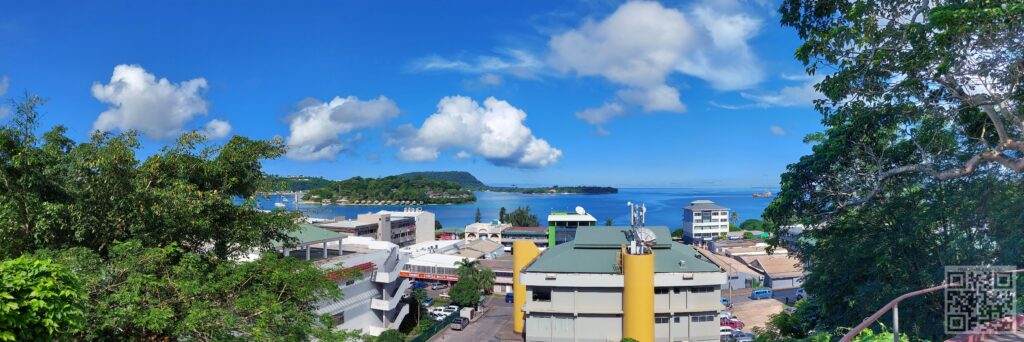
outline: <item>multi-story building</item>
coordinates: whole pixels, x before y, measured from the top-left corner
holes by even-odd
[[[548,228],[542,227],[514,227],[507,223],[501,223],[496,220],[488,223],[472,223],[463,228],[456,227],[452,228],[444,228],[440,230],[440,240],[463,240],[470,242],[481,239],[491,240],[499,243],[503,246],[505,251],[511,251],[512,243],[518,240],[526,240],[536,243],[538,247],[545,248],[548,243]],[[570,236],[567,240],[572,240]]]
[[[650,321],[654,325],[634,324],[628,326],[649,329],[654,341],[719,341],[719,313],[723,307],[720,301],[721,287],[726,281],[726,274],[722,269],[705,259],[691,247],[672,241],[667,227],[649,227],[656,237],[650,244],[651,254],[637,257],[648,260],[639,273],[626,263],[625,246],[629,244],[630,227],[602,227],[578,230],[574,240],[549,248],[542,253],[534,246],[524,241],[516,242],[513,252],[514,304],[514,330],[524,333],[525,341],[599,341],[618,340],[625,335],[626,321]],[[649,303],[629,302],[626,298],[638,293],[648,299]]]
[[[375,336],[388,329],[397,329],[411,308],[401,300],[405,292],[411,285],[411,281],[400,276],[400,272],[409,260],[409,256],[400,253],[397,245],[389,242],[377,241],[368,237],[349,237],[342,240],[340,251],[342,255],[314,261],[319,267],[327,269],[358,269],[362,271],[362,276],[354,279],[337,278],[338,284],[344,294],[343,300],[319,303],[315,313],[331,315],[335,328],[349,330],[360,330],[364,333]]]
[[[580,210],[578,212],[572,213],[567,212],[553,211],[548,217],[548,247],[552,246],[572,240],[575,236],[578,227],[589,227],[597,225],[597,220],[591,215]]]
[[[692,202],[687,206],[683,208],[683,219],[684,241],[689,243],[704,244],[721,236],[729,232],[729,209],[718,205],[711,201],[707,200],[697,200]]]
[[[326,229],[347,234],[351,236],[370,237],[380,241],[388,241],[404,247],[417,243],[430,241],[434,241],[434,226],[435,217],[433,213],[417,208],[407,208],[403,211],[380,211],[376,213],[359,214],[355,220],[341,220],[333,222],[318,223],[317,226]]]

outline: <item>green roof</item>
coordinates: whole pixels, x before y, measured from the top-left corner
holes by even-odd
[[[343,238],[347,235],[341,233],[335,232],[309,224],[299,224],[301,230],[287,233],[289,236],[297,239],[299,244],[312,243],[323,241],[334,240]],[[275,241],[274,244],[275,247],[280,247],[283,243]]]
[[[626,239],[628,227],[595,227],[586,229],[577,229],[575,240],[550,248],[540,255],[525,271],[530,272],[571,273],[620,273],[616,264],[617,255],[620,251],[620,246],[629,243]],[[655,272],[660,273],[685,272],[715,272],[720,271],[719,267],[707,260],[691,247],[680,243],[672,242],[667,227],[649,227],[656,235],[657,241],[654,247],[655,265]]]
[[[442,228],[437,231],[444,233],[464,233],[465,228],[457,227],[445,227],[447,228]]]

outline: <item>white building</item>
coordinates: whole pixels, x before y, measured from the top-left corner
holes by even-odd
[[[376,213],[359,214],[355,220],[343,220],[331,222],[322,222],[315,224],[319,227],[346,234],[350,236],[371,237],[377,240],[391,242],[403,247],[414,244],[434,240],[435,214],[418,208],[406,208],[402,211],[380,211]]]
[[[368,237],[348,237],[341,241],[340,255],[315,261],[319,267],[327,269],[359,269],[363,271],[363,277],[356,279],[338,279],[338,285],[344,293],[343,300],[319,303],[316,313],[330,315],[337,329],[352,330],[360,330],[364,333],[375,336],[388,329],[397,329],[411,308],[400,300],[411,284],[411,280],[400,277],[401,270],[409,260],[409,256],[400,253],[398,246],[390,242],[378,241]],[[337,242],[327,248],[338,247]]]
[[[729,209],[718,205],[711,201],[707,200],[697,200],[692,202],[684,208],[683,219],[684,241],[691,243],[698,243],[702,244],[717,238],[729,232]]]

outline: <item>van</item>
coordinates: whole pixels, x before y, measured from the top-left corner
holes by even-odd
[[[759,288],[761,289],[756,289],[752,291],[750,298],[755,300],[760,299],[769,299],[773,297],[773,291],[769,288]]]
[[[453,321],[451,326],[453,330],[463,330],[470,322],[470,320],[466,318],[462,317],[458,317]]]

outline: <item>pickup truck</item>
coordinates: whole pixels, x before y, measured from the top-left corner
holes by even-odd
[[[468,318],[462,317],[458,317],[452,322],[451,326],[453,330],[462,330],[467,326],[469,325],[470,321]]]

